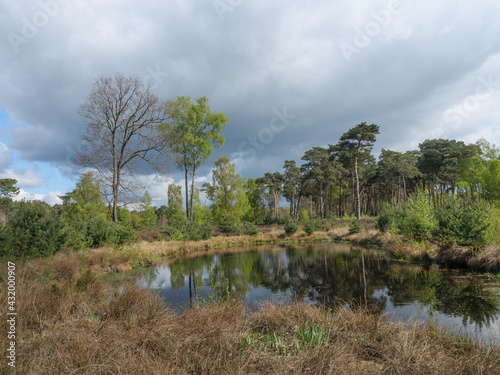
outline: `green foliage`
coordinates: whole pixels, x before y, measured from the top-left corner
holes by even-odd
[[[213,235],[213,227],[209,223],[205,223],[199,224],[195,222],[190,221],[184,218],[180,219],[170,220],[168,224],[167,229],[172,239],[178,241],[182,240],[187,241],[196,241],[210,239]]]
[[[85,217],[91,214],[105,214],[107,210],[106,206],[101,198],[99,182],[92,174],[93,173],[89,172],[83,175],[82,175],[74,190],[60,197],[63,201],[63,211],[64,217],[70,221]]]
[[[250,347],[254,347],[258,350],[263,351],[267,351],[272,350],[283,356],[296,355],[301,351],[306,351],[327,344],[330,337],[331,329],[319,327],[313,323],[307,328],[304,323],[295,333],[295,337],[291,343],[288,343],[285,338],[275,332],[268,334],[250,333],[242,339],[240,340],[240,344],[244,349],[248,349]]]
[[[437,223],[432,205],[429,203],[428,196],[422,191],[420,191],[415,197],[410,198],[405,206],[403,206],[402,215],[398,224],[398,228],[401,234],[407,238],[418,241],[429,240],[437,227]]]
[[[486,234],[487,242],[491,244],[500,244],[500,206],[497,204],[489,204],[488,209],[488,221],[489,225]]]
[[[322,226],[320,221],[313,220],[309,220],[305,223],[304,227],[304,231],[309,235],[312,235],[314,232],[322,229]]]
[[[183,209],[182,192],[182,188],[180,185],[170,184],[168,186],[168,206],[166,211],[166,215],[169,220],[174,219],[180,219],[186,217],[186,215]]]
[[[349,226],[349,234],[361,233],[362,227],[360,221],[354,218]]]
[[[284,228],[286,234],[290,236],[296,232],[297,232],[298,228],[297,224],[292,220],[290,220],[286,222]]]
[[[487,243],[487,231],[489,226],[488,219],[488,208],[486,203],[477,199],[467,198],[459,198],[455,199],[448,197],[441,206],[436,207],[435,213],[438,224],[436,231],[436,235],[448,244],[455,242],[460,245],[469,246],[478,246]]]
[[[168,145],[170,149],[176,156],[174,160],[178,168],[184,170],[186,174],[185,182],[186,186],[186,194],[188,186],[187,175],[189,171],[193,179],[191,184],[194,186],[195,173],[202,163],[206,162],[212,153],[214,148],[220,148],[224,143],[224,137],[221,132],[229,120],[223,113],[211,112],[207,97],[201,97],[192,102],[190,97],[180,96],[174,101],[170,103],[171,109],[172,120],[170,124],[163,127],[165,137],[168,141]],[[192,194],[190,199],[186,196],[186,208],[192,200]]]
[[[220,221],[223,215],[229,215],[234,216],[237,220],[241,220],[247,217],[252,217],[252,207],[245,192],[244,181],[235,170],[235,164],[230,162],[230,159],[223,155],[215,161],[212,171],[212,184],[205,184],[205,189],[209,199],[212,201],[211,210],[216,221]]]
[[[228,214],[223,214],[218,221],[218,226],[221,231],[226,234],[233,232],[235,232],[238,228],[238,223],[237,219],[233,216]]]
[[[82,249],[107,245],[129,243],[138,239],[138,235],[130,224],[124,223],[115,223],[107,219],[102,215],[94,213],[82,218],[79,218],[70,223],[68,245],[75,249]]]
[[[0,179],[0,197],[5,198],[13,198],[13,197],[18,195],[20,190],[19,189],[19,188],[14,185],[18,183],[16,179],[7,178],[5,179]]]
[[[309,215],[308,211],[304,209],[304,210],[301,211],[299,217],[299,222],[304,223],[308,221],[309,221]]]
[[[256,226],[250,223],[247,223],[245,226],[245,232],[244,230],[245,235],[256,236],[260,233],[259,232]]]
[[[31,258],[41,256],[50,256],[57,252],[62,250],[67,239],[66,224],[57,215],[54,209],[44,202],[38,201],[23,201],[18,203],[16,209],[11,217],[7,228],[3,230],[0,236],[4,239],[0,251],[0,255],[11,255],[17,257],[22,257]]]
[[[427,195],[420,190],[417,196],[411,197],[406,205],[386,205],[382,207],[377,219],[378,230],[398,233],[411,240],[420,241],[435,238],[447,244],[456,243],[463,246],[472,246],[477,247],[487,243],[500,242],[500,235],[497,229],[500,223],[500,212],[496,207],[476,198],[466,197],[444,197],[443,204],[435,207],[429,203]]]
[[[140,206],[141,210],[139,213],[140,223],[140,227],[152,229],[156,227],[156,222],[157,218],[155,208],[152,204],[152,199],[147,190],[144,195],[141,199],[141,204]]]

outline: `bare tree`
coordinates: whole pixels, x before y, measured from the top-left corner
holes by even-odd
[[[165,138],[156,133],[159,125],[163,125],[170,119],[168,102],[163,101],[150,92],[151,86],[146,85],[138,76],[126,77],[118,73],[114,78],[101,77],[96,80],[91,92],[79,109],[78,113],[84,120],[87,126],[83,138],[84,148],[77,156],[77,164],[81,167],[94,170],[99,174],[103,183],[110,194],[110,200],[113,206],[113,221],[117,222],[118,204],[122,191],[130,191],[137,174],[143,174],[152,168],[160,173],[165,173],[168,162]]]

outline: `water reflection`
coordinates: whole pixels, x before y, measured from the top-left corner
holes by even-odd
[[[459,272],[444,271],[434,267],[396,263],[375,250],[363,249],[343,244],[321,244],[303,247],[291,246],[282,247],[272,246],[255,248],[247,252],[227,253],[180,259],[170,263],[158,266],[141,274],[141,282],[159,290],[174,308],[186,308],[201,299],[207,299],[217,293],[224,294],[229,292],[245,301],[250,306],[256,306],[261,300],[289,298],[334,307],[340,304],[354,304],[379,309],[384,312],[391,312],[399,318],[426,319],[433,316],[440,323],[471,332],[488,339],[498,339],[500,331],[500,283],[482,276],[473,276]]]

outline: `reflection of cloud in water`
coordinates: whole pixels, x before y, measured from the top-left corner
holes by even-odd
[[[392,261],[384,252],[373,249],[364,249],[344,243],[323,243],[311,245],[270,245],[259,247],[254,246],[215,253],[204,253],[198,256],[166,261],[154,268],[146,270],[139,282],[143,285],[156,289],[160,288],[162,294],[171,306],[189,307],[189,301],[204,299],[215,292],[224,294],[228,291],[234,296],[242,299],[252,309],[267,300],[285,302],[297,300],[334,307],[340,305],[360,305],[375,306],[392,318],[411,322],[432,320],[458,331],[463,331],[486,339],[499,340],[500,282],[457,271],[444,271],[435,266],[422,266]]]

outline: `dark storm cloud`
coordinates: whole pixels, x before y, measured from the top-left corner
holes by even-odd
[[[306,3],[285,1],[197,1],[191,0],[134,2],[41,0],[20,5],[11,1],[1,1],[1,42],[0,103],[15,121],[27,125],[12,130],[10,148],[18,151],[24,160],[63,163],[76,148],[84,126],[76,112],[99,75],[112,76],[117,72],[139,75],[155,85],[154,92],[166,100],[181,95],[194,97],[208,96],[212,110],[226,113],[231,120],[224,131],[226,143],[199,172],[208,175],[211,162],[221,154],[234,158],[242,174],[255,177],[269,170],[279,170],[286,159],[298,160],[307,148],[336,143],[341,134],[363,120],[381,125],[381,133],[376,148],[395,148],[401,150],[418,147],[418,143],[432,135],[453,137],[452,130],[465,139],[479,135],[497,137],[491,130],[499,112],[489,104],[499,95],[499,90],[492,91],[490,100],[482,100],[477,110],[467,112],[461,123],[447,121],[443,113],[474,94],[478,76],[500,80],[498,54],[500,48],[498,19],[500,7],[495,1],[484,1],[479,4],[462,1],[363,1],[359,3],[320,1]],[[25,38],[26,25],[38,21],[33,37]],[[277,112],[290,116],[276,121]],[[13,38],[13,33],[26,39],[25,43]],[[47,14],[47,23],[40,16],[40,11]]]

